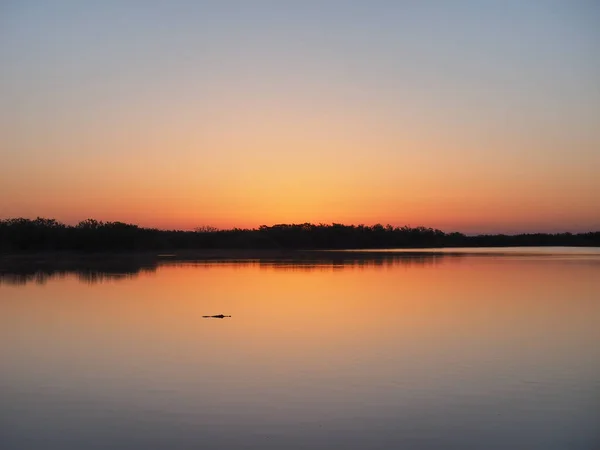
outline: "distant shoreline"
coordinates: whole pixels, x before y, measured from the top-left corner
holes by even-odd
[[[375,251],[380,253],[389,249],[404,249],[415,252],[421,249],[531,247],[559,246],[566,247],[589,247],[600,246],[600,231],[575,234],[570,233],[550,234],[490,235],[468,236],[457,232],[447,233],[434,228],[384,225],[302,224],[281,224],[250,229],[218,230],[203,226],[195,231],[171,231],[143,228],[136,225],[118,222],[103,222],[90,219],[73,226],[63,224],[53,219],[38,218],[34,219],[15,218],[0,221],[0,254],[42,254],[46,252],[61,252],[65,255],[94,253],[98,254],[131,253],[156,256],[176,253],[185,258],[252,258],[300,256],[309,251],[311,256],[320,251],[341,251],[352,250],[364,252]]]

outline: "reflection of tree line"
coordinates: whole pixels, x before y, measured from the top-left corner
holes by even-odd
[[[328,252],[329,256],[323,254],[326,252],[316,252],[316,258],[308,254],[300,254],[294,259],[278,258],[271,258],[247,260],[224,260],[184,261],[160,262],[160,266],[167,265],[171,267],[190,267],[190,265],[205,267],[213,267],[217,265],[223,265],[239,267],[257,267],[261,269],[288,270],[327,270],[350,267],[357,268],[377,268],[392,267],[401,265],[406,267],[432,265],[440,263],[443,258],[461,258],[466,254],[404,253],[393,254],[361,252],[359,256],[354,256],[350,253],[344,254],[340,252]]]
[[[346,257],[342,255],[334,255],[328,258],[287,260],[286,259],[244,260],[233,261],[229,260],[220,260],[202,261],[170,259],[164,260],[159,259],[124,257],[119,260],[88,257],[82,260],[64,261],[50,259],[42,261],[25,258],[15,264],[11,262],[10,267],[0,265],[0,284],[23,285],[32,283],[43,284],[51,280],[59,280],[74,274],[80,282],[92,284],[132,279],[143,273],[154,273],[160,266],[177,267],[214,267],[214,265],[234,265],[239,268],[256,267],[263,269],[298,271],[334,270],[350,267],[359,269],[392,267],[400,265],[408,267],[430,265],[438,263],[444,258],[456,258],[460,255],[422,254],[402,254],[398,255],[374,255],[363,257]]]
[[[82,260],[58,259],[53,258],[45,259],[22,258],[22,259],[10,259],[8,263],[0,264],[0,284],[23,285],[31,283],[43,284],[48,281],[65,278],[72,275],[76,275],[79,281],[91,284],[135,278],[141,273],[151,273],[155,271],[157,265],[156,261],[144,261],[138,258],[124,258],[120,261],[110,258],[86,258]]]
[[[442,258],[455,258],[459,256],[455,255],[448,255],[432,254],[424,255],[407,254],[395,256],[388,255],[377,257],[377,256],[349,258],[333,258],[329,260],[307,261],[302,262],[294,261],[259,261],[259,268],[281,270],[304,271],[340,269],[350,267],[360,269],[383,268],[401,266],[410,267],[432,265],[440,263]]]
[[[469,236],[459,233],[445,233],[436,229],[421,227],[396,227],[377,224],[373,226],[330,224],[303,224],[262,226],[256,229],[243,229],[217,230],[211,227],[201,227],[194,231],[170,231],[146,228],[119,222],[104,222],[88,219],[74,226],[69,226],[52,219],[39,218],[34,220],[17,218],[0,220],[0,251],[9,252],[54,250],[87,251],[198,249],[339,249],[384,248],[453,247],[497,246],[600,246],[600,232],[551,234],[491,235]]]
[[[101,283],[136,277],[139,273],[126,274],[79,270],[68,271],[62,270],[50,270],[31,273],[4,273],[0,272],[0,284],[19,285],[24,285],[33,283],[38,284],[44,284],[48,281],[64,278],[72,274],[76,274],[79,281],[91,284]]]

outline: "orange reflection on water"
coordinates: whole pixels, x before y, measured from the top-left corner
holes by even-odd
[[[258,263],[230,263],[160,266],[157,271],[129,279],[93,285],[82,284],[72,276],[48,282],[45,286],[28,285],[25,289],[0,286],[3,297],[0,325],[7,337],[27,334],[28,338],[6,350],[36,352],[48,345],[65,352],[85,352],[78,356],[86,360],[92,354],[131,352],[152,354],[169,353],[201,354],[213,360],[230,357],[291,364],[351,358],[352,352],[378,351],[379,346],[392,346],[415,353],[433,351],[436,355],[443,348],[475,353],[490,346],[503,346],[504,350],[533,354],[534,350],[568,342],[586,347],[599,336],[592,319],[599,310],[595,300],[599,290],[599,264],[544,260],[537,258],[460,258],[447,257],[423,263],[330,266],[285,265]],[[203,319],[202,315],[222,314],[232,315],[231,319]]]
[[[546,439],[549,431],[559,438],[576,434],[592,439],[600,356],[596,343],[600,337],[596,322],[600,308],[600,266],[595,259],[557,259],[542,257],[454,256],[365,260],[352,256],[354,262],[270,262],[166,264],[125,278],[91,272],[37,278],[40,283],[27,282],[23,275],[0,282],[0,350],[2,367],[0,411],[19,425],[20,439],[38,432],[36,420],[49,424],[41,436],[89,443],[88,431],[113,442],[115,426],[135,438],[169,435],[169,442],[193,442],[218,449],[222,440],[235,439],[237,448],[251,441],[260,449],[278,436],[280,440],[269,448],[287,448],[283,443],[307,439],[318,444],[336,438],[344,448],[365,448],[359,443],[353,447],[345,439],[390,440],[404,445],[415,430],[442,443],[472,439],[471,448],[509,436],[521,441]],[[205,319],[201,316],[221,313],[233,316],[225,319]],[[472,434],[472,430],[489,430],[488,434]]]

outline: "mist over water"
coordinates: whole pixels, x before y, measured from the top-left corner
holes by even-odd
[[[600,445],[598,426],[600,406],[600,329],[600,254],[589,251],[584,255],[556,251],[542,254],[451,254],[363,256],[359,254],[316,260],[172,261],[125,263],[82,267],[2,269],[0,279],[0,448],[5,449],[259,449],[396,449],[593,449]],[[232,317],[202,318],[222,314]]]

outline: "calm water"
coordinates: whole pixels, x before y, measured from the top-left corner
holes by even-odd
[[[25,449],[465,449],[599,449],[600,440],[600,252],[589,251],[584,255],[555,251],[545,254],[384,256],[366,260],[356,253],[334,261],[167,263],[146,267],[39,272],[23,270],[0,273],[0,449]],[[203,314],[231,314],[227,319],[202,319]]]

